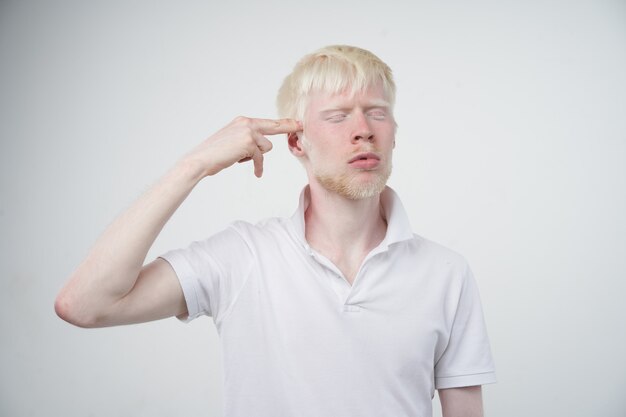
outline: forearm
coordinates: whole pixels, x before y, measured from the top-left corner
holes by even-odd
[[[148,251],[165,224],[202,177],[201,171],[192,163],[182,160],[117,218],[113,222],[99,238],[85,259],[76,270],[57,298],[57,311],[67,320],[79,325],[92,322],[100,315],[131,291],[136,282]]]

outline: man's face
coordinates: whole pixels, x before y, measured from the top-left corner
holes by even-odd
[[[374,86],[352,95],[348,92],[339,94],[318,93],[310,96],[304,119],[304,135],[301,139],[304,164],[311,183],[316,182],[327,190],[351,199],[360,199],[378,195],[384,188],[392,168],[392,152],[395,142],[395,122],[382,86]]]

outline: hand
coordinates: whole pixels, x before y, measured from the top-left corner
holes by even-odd
[[[226,126],[207,139],[187,155],[187,159],[200,162],[203,177],[213,175],[237,162],[244,162],[252,160],[254,164],[254,172],[257,177],[261,177],[263,170],[263,154],[270,151],[273,145],[264,135],[270,135],[294,133],[302,130],[301,122],[291,119],[282,119],[278,120],[250,118],[239,116]]]

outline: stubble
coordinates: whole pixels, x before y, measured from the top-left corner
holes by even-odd
[[[392,169],[391,163],[388,163],[380,172],[374,171],[366,171],[374,177],[364,180],[360,178],[361,172],[350,173],[346,173],[338,175],[331,175],[319,172],[314,173],[315,178],[325,189],[352,200],[357,200],[372,197],[378,195],[383,191],[390,176]]]

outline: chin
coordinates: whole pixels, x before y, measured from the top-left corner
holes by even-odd
[[[381,187],[356,187],[352,189],[346,191],[343,196],[352,200],[358,200],[365,199],[377,196],[381,194],[385,187],[384,183]]]
[[[376,176],[365,181],[356,177],[347,175],[339,176],[329,176],[319,175],[315,177],[323,188],[346,198],[353,200],[359,200],[378,196],[384,190],[390,174],[390,171]]]

